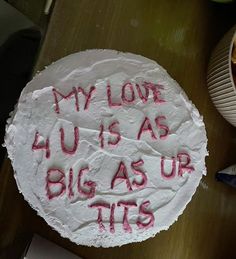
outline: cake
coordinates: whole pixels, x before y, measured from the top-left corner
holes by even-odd
[[[13,113],[6,126],[5,145],[14,170],[14,174],[18,188],[26,200],[48,224],[63,236],[80,245],[109,247],[118,246],[133,242],[139,242],[154,236],[162,230],[167,230],[181,215],[194,194],[202,176],[206,174],[205,161],[207,141],[204,123],[197,109],[190,101],[177,82],[173,80],[163,68],[154,61],[147,58],[129,53],[123,53],[112,50],[89,50],[67,56],[52,64],[33,78],[23,90]]]

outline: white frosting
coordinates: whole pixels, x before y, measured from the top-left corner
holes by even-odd
[[[32,207],[55,229],[63,236],[78,244],[103,247],[118,246],[128,243],[141,241],[153,236],[162,230],[168,229],[183,211],[194,193],[202,177],[206,173],[205,162],[207,140],[204,123],[197,110],[179,86],[167,73],[163,68],[153,61],[137,55],[109,50],[90,50],[68,56],[52,64],[34,78],[23,90],[14,113],[6,128],[5,144],[12,162],[18,187]],[[161,97],[166,103],[154,103],[151,91],[147,103],[142,103],[134,87],[136,97],[134,104],[110,108],[107,99],[107,83],[111,86],[113,102],[121,101],[121,87],[125,82],[141,83],[145,81],[163,85]],[[98,210],[88,206],[96,201],[114,203],[127,200],[137,202],[137,207],[129,209],[128,218],[133,233],[124,232],[122,221],[124,208],[115,206],[115,234],[109,231],[110,209],[102,209],[103,224],[106,230],[101,232],[97,224]],[[74,197],[68,198],[68,187],[64,194],[49,200],[46,194],[46,178],[48,169],[54,167],[64,170],[66,185],[68,186],[70,167],[74,172],[74,180],[73,185]],[[145,162],[141,167],[148,179],[146,187],[142,189],[133,188],[132,192],[128,191],[125,181],[116,181],[114,189],[111,189],[111,181],[117,170],[120,160],[124,162],[127,167],[129,177],[131,183],[135,178],[138,183],[142,178],[133,173],[130,166],[131,162],[140,159]],[[195,170],[169,180],[164,179],[161,175],[160,164],[161,156],[166,156],[166,168],[171,165],[171,156],[176,157],[179,152],[187,152],[191,158],[191,164]],[[61,98],[59,102],[60,114],[55,112],[55,101],[52,91],[53,87],[65,95],[72,91],[72,87],[81,86],[87,93],[92,85],[97,87],[87,110],[83,110],[85,97],[79,94],[79,105],[80,111],[76,111],[74,98],[66,100]],[[82,182],[90,180],[96,182],[96,192],[94,198],[86,199],[77,192],[77,180],[78,170],[85,165],[89,165],[90,171],[82,177]],[[148,210],[153,212],[155,218],[154,226],[147,229],[139,229],[136,223],[139,213],[139,207],[141,203],[150,200]],[[65,131],[65,143],[68,148],[72,148],[74,143],[74,126],[79,127],[79,145],[74,155],[64,154],[61,149],[59,128],[63,127]],[[114,121],[119,121],[119,129],[121,133],[121,140],[116,147],[106,145],[107,141],[112,138],[107,129],[110,123]],[[50,158],[46,159],[44,150],[31,150],[36,131],[40,132],[39,142],[43,144],[48,136],[50,142]],[[144,132],[138,141],[137,137],[140,127],[145,117],[149,118],[158,140],[153,140],[149,132]],[[161,131],[156,126],[154,120],[155,116],[166,116],[165,123],[169,128],[170,133],[166,139],[160,139]],[[99,134],[101,122],[105,126],[104,140],[104,149],[100,149]],[[149,218],[140,217],[145,223]]]

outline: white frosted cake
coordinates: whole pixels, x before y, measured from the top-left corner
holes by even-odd
[[[144,240],[154,236],[162,230],[166,230],[177,220],[194,194],[203,174],[206,174],[205,161],[207,140],[204,123],[198,111],[180,87],[167,73],[162,67],[152,60],[137,55],[109,50],[90,50],[70,55],[54,63],[38,74],[24,89],[6,128],[5,144],[15,172],[15,177],[19,190],[30,204],[46,222],[63,236],[78,244],[93,246],[111,247]]]

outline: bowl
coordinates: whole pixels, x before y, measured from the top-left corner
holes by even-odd
[[[232,72],[231,58],[232,54],[234,39],[236,36],[236,24],[232,29],[227,32],[217,45],[213,51],[209,62],[207,74],[207,80],[208,90],[212,100],[216,108],[227,121],[236,127],[236,90]]]

